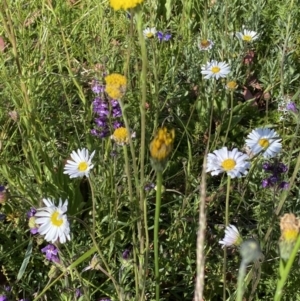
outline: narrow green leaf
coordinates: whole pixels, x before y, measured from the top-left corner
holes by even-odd
[[[26,251],[25,256],[19,271],[17,277],[17,281],[19,281],[22,277],[25,271],[30,259],[32,252],[32,240],[30,240]]]

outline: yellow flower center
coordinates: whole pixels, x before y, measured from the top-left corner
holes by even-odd
[[[298,235],[298,230],[297,228],[295,229],[290,229],[283,231],[282,236],[283,237],[285,241],[292,242],[296,240]]]
[[[88,169],[88,165],[87,162],[80,162],[78,166],[78,170],[82,172],[87,170]]]
[[[146,32],[146,37],[148,38],[152,38],[154,36],[152,32],[148,32],[147,34]]]
[[[58,211],[55,211],[51,216],[51,218],[50,219],[52,224],[58,227],[60,227],[63,223],[63,219],[58,217],[60,216],[60,213]]]
[[[215,66],[211,68],[211,71],[216,74],[217,73],[219,73],[221,69],[217,66]]]
[[[243,40],[248,42],[252,41],[252,37],[249,35],[244,35],[243,38]]]
[[[235,90],[237,87],[237,83],[235,81],[231,81],[226,84],[228,85],[226,85],[229,90]]]
[[[269,144],[270,144],[268,140],[269,139],[261,138],[258,142],[261,147],[265,149],[268,148]]]
[[[126,143],[128,143],[128,133],[126,128],[124,127],[118,127],[114,132],[112,136],[112,138],[117,144],[124,145]]]
[[[235,160],[229,158],[229,159],[224,160],[221,164],[221,165],[225,171],[229,171],[233,169],[235,169],[233,168],[237,165],[236,164]]]
[[[201,40],[200,45],[202,48],[208,48],[210,45],[210,41],[209,41],[205,39],[203,40]]]

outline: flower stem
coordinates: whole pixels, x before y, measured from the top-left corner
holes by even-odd
[[[158,170],[157,174],[156,193],[156,204],[155,213],[154,234],[154,251],[155,267],[155,271],[156,291],[156,301],[159,301],[160,289],[160,284],[159,263],[159,251],[158,240],[159,224],[159,220],[161,203],[161,199],[162,179],[162,172]]]
[[[88,177],[88,180],[91,191],[92,205],[92,216],[93,220],[92,235],[95,240],[96,223],[96,203],[94,195],[94,191],[92,181],[90,177]]]
[[[229,133],[232,121],[233,113],[233,91],[231,91],[230,104],[230,113],[228,125],[226,131],[225,137],[223,145],[224,146],[227,141],[228,133]]]
[[[142,63],[141,80],[141,93],[142,91],[140,106],[140,112],[141,116],[140,121],[141,126],[140,153],[140,165],[139,208],[139,213],[141,217],[137,224],[138,226],[138,230],[140,246],[141,261],[140,266],[140,280],[141,282],[140,287],[141,289],[140,294],[141,300],[145,300],[144,299],[146,280],[146,272],[148,269],[148,238],[146,233],[147,225],[147,220],[145,220],[145,216],[147,216],[147,212],[143,210],[147,210],[144,190],[145,178],[145,173],[144,169],[145,164],[146,142],[146,114],[145,110],[146,106],[147,90],[147,64],[148,66],[146,43],[143,34],[143,26],[142,11],[143,10],[139,9],[136,14],[137,27],[141,52]],[[145,236],[146,238],[146,247],[145,244]]]
[[[230,188],[230,184],[231,180],[230,176],[228,176],[227,181],[226,201],[225,208],[225,228],[228,226],[229,222],[229,202]],[[226,274],[227,256],[227,250],[225,245],[224,249],[224,253],[223,268],[223,301],[226,301]]]
[[[237,294],[236,301],[242,301],[243,293],[243,282],[246,272],[246,268],[247,266],[245,261],[243,260],[242,260],[240,265],[238,277],[238,281]]]
[[[300,247],[300,236],[298,236],[296,243],[288,260],[285,265],[283,263],[281,258],[280,266],[281,264],[281,266],[279,274],[280,274],[279,277],[280,277],[278,281],[276,291],[274,297],[274,301],[280,301],[282,296],[283,290],[284,284],[285,286],[286,281],[291,269],[293,263],[297,255],[298,251]]]

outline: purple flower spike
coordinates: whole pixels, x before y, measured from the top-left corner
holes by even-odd
[[[49,261],[55,262],[59,262],[59,259],[57,255],[58,255],[58,250],[54,245],[50,244],[47,245],[47,246],[42,249],[41,248],[42,253],[45,253],[46,257]]]
[[[8,301],[8,298],[4,295],[0,295],[0,301]]]

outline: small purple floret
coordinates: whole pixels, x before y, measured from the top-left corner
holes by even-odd
[[[165,33],[165,35],[162,31],[158,31],[157,34],[157,38],[158,36],[159,41],[169,41],[172,35],[169,33]]]
[[[295,113],[297,113],[297,108],[295,103],[291,101],[292,102],[290,102],[286,105],[286,109],[289,111],[291,111]]]
[[[50,261],[55,262],[59,262],[58,254],[58,250],[54,245],[50,244],[47,245],[47,246],[41,249],[42,253],[45,253],[46,259],[48,259]]]
[[[29,208],[31,209],[27,212],[27,217],[29,218],[35,216],[36,212],[37,212],[35,208],[31,207],[33,208]]]

